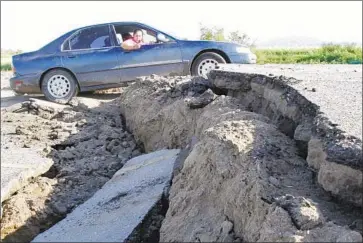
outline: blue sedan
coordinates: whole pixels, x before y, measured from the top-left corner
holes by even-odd
[[[162,75],[189,75],[206,77],[207,73],[221,63],[234,63],[243,64],[256,63],[256,56],[247,47],[233,43],[209,41],[192,41],[179,39],[142,23],[132,22],[116,22],[89,26],[73,30],[63,35],[36,51],[12,56],[12,65],[14,74],[10,81],[11,88],[17,93],[43,93],[48,100],[60,103],[66,103],[79,92],[91,91],[122,86],[127,82],[135,80],[138,76],[145,76],[153,74]],[[148,44],[136,50],[129,51],[122,48],[121,43],[131,36],[135,29],[141,29],[144,34],[144,39]]]

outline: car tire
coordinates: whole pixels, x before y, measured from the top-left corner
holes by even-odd
[[[220,55],[214,52],[206,52],[197,57],[192,66],[191,73],[194,76],[201,76],[207,79],[206,75],[213,67],[220,63],[225,64],[226,60]]]
[[[43,78],[41,85],[41,89],[47,100],[58,103],[63,104],[67,104],[72,98],[78,94],[78,87],[77,82],[73,76],[68,72],[64,70],[56,69],[47,73]]]

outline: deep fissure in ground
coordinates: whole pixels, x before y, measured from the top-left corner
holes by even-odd
[[[64,198],[63,202],[45,208],[45,215],[38,216],[38,219],[29,220],[24,228],[19,229],[14,233],[9,234],[3,241],[12,241],[23,240],[28,241],[60,220],[75,207],[89,198],[129,159],[141,153],[145,152],[142,141],[126,140],[128,142],[132,141],[132,150],[127,152],[128,156],[124,156],[126,142],[117,139],[132,136],[127,130],[126,121],[120,114],[118,100],[107,105],[103,105],[95,109],[80,109],[80,111],[74,111],[63,112],[56,116],[52,113],[52,121],[57,119],[71,121],[73,119],[77,121],[85,119],[87,125],[80,132],[69,137],[64,141],[52,145],[51,157],[58,161],[48,172],[37,179],[42,180],[55,179],[62,183],[66,191],[71,191],[76,186],[82,185],[79,181],[73,182],[75,174],[80,174],[86,178],[80,178],[80,181],[89,181],[90,177],[95,178],[103,178],[92,188],[72,205],[67,205],[67,195],[59,195],[55,196],[56,201],[60,198]],[[166,196],[164,195],[134,232],[128,240],[130,242],[157,242],[160,238],[159,232],[162,221],[168,209],[168,201]],[[41,182],[36,180],[21,190],[5,203],[5,207],[11,207],[11,200],[22,194],[28,195],[30,186]],[[91,150],[91,155],[87,155],[87,159],[95,161],[109,161],[106,172],[105,167],[85,160],[83,156],[85,151],[90,152]],[[306,144],[302,144],[297,146],[300,150],[300,156],[306,159]],[[215,94],[222,95],[228,94],[227,90],[219,89],[212,89]],[[48,137],[59,137],[60,130],[55,136],[54,129],[50,129]],[[280,130],[291,138],[291,131],[296,128],[289,127],[291,129]],[[69,162],[77,163],[76,160],[80,160],[81,165],[75,166],[69,166]],[[194,92],[196,97],[204,93],[199,91]],[[119,160],[117,164],[111,164],[116,158]],[[183,161],[181,161],[178,170],[182,168]],[[47,203],[51,203],[52,199],[45,199]],[[11,210],[11,208],[6,208],[5,214]],[[270,199],[264,198],[269,203],[273,202]],[[253,111],[253,107],[247,107],[248,110]],[[179,147],[182,145],[176,143],[174,147]],[[201,108],[208,104],[203,105],[198,104]],[[339,203],[335,198],[333,203]],[[114,121],[108,122],[109,117]],[[30,230],[33,226],[38,229]],[[78,109],[83,106],[74,106]],[[39,110],[35,113],[39,116]],[[103,127],[105,123],[109,127]],[[45,222],[52,222],[46,225]],[[102,147],[100,151],[96,149]],[[77,168],[81,171],[73,170]],[[280,124],[286,124],[285,121]],[[56,187],[58,184],[52,184]],[[94,143],[98,144],[93,147]],[[315,173],[311,174],[315,177]]]
[[[289,112],[293,112],[294,104],[290,105],[282,98],[288,95],[287,102],[297,102],[303,111],[302,115],[315,116],[315,106],[286,85],[283,77],[267,78],[262,75],[245,75],[246,80],[242,80],[241,74],[232,74],[212,81],[220,86],[229,87],[227,95],[216,96],[209,81],[196,78],[180,77],[172,79],[163,77],[148,77],[128,89],[121,99],[122,109],[130,129],[134,135],[143,141],[148,152],[163,148],[184,148],[194,136],[202,140],[188,158],[188,167],[183,169],[183,174],[173,180],[172,195],[173,206],[169,209],[162,229],[164,241],[175,240],[189,241],[188,236],[195,233],[186,230],[198,227],[199,218],[194,210],[203,210],[207,202],[213,205],[215,199],[218,203],[215,213],[228,205],[232,208],[236,207],[240,214],[229,213],[229,217],[237,224],[254,216],[232,203],[239,199],[245,204],[250,203],[247,198],[257,196],[253,193],[249,195],[247,189],[230,187],[246,193],[244,198],[237,198],[235,193],[225,195],[225,201],[218,201],[223,195],[217,195],[206,199],[200,188],[209,191],[219,187],[231,180],[240,183],[243,177],[251,176],[251,184],[247,188],[252,187],[256,178],[266,196],[254,200],[261,200],[268,204],[277,205],[288,212],[292,221],[296,222],[296,229],[310,229],[314,231],[324,230],[319,228],[321,224],[328,227],[324,220],[333,222],[337,225],[346,226],[361,232],[359,225],[360,208],[352,207],[345,199],[343,204],[317,182],[315,171],[309,168],[306,160],[306,140],[302,140],[302,144],[296,146],[294,132],[302,122],[285,127],[289,121],[281,110],[271,110],[268,102],[282,102],[282,107],[286,106]],[[308,207],[309,203],[305,197],[319,205],[315,214],[315,219],[301,221],[305,216],[300,214],[298,208]],[[263,100],[264,96],[253,96],[249,82],[252,78],[257,91],[266,88],[265,93],[270,100]],[[244,152],[237,149],[245,143],[252,143],[251,154],[239,157]],[[239,169],[246,172],[240,175],[238,171],[233,170],[224,176],[220,170],[242,166],[246,163],[250,166]],[[243,235],[248,240],[253,240],[253,231],[240,231],[243,226],[236,227],[238,236]],[[208,148],[212,146],[215,151],[227,146],[223,159]],[[211,239],[207,232],[194,238],[203,241]],[[211,215],[201,214],[205,225]],[[320,208],[324,213],[324,219],[320,218]],[[260,171],[261,175],[253,174],[254,170]],[[298,146],[305,150],[295,151]],[[212,223],[218,232],[218,225]],[[255,165],[260,159],[262,164]],[[219,94],[226,94],[224,89]],[[220,167],[217,173],[215,167]],[[224,189],[229,189],[227,183]],[[220,194],[225,194],[222,188]],[[214,180],[208,181],[212,176]],[[241,160],[243,164],[237,163]],[[210,220],[215,220],[212,216]]]

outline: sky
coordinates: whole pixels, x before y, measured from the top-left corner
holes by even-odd
[[[190,39],[199,39],[199,23],[210,27],[214,26],[224,28],[226,32],[238,30],[246,33],[258,42],[278,38],[294,36],[312,37],[328,42],[362,42],[362,1],[320,1],[293,2],[279,1],[228,1],[147,1],[143,2],[139,1],[92,1],[88,2],[82,1],[66,1],[62,2],[28,1],[21,2],[1,1],[1,48],[28,51],[36,50],[63,34],[75,28],[99,23],[125,21],[136,21],[148,24],[167,33]]]

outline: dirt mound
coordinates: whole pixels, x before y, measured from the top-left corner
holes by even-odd
[[[142,80],[126,89],[120,100],[121,110],[126,120],[127,127],[132,131],[136,139],[144,143],[146,151],[150,151],[163,148],[187,148],[184,162],[176,171],[170,193],[170,206],[160,232],[160,241],[219,241],[230,242],[234,240],[255,241],[362,241],[361,234],[356,231],[361,217],[360,209],[339,203],[334,196],[327,192],[318,184],[315,173],[304,159],[292,138],[278,128],[289,121],[261,115],[251,112],[251,104],[243,103],[240,99],[217,94],[226,94],[225,86],[218,88],[206,80],[199,78],[182,77],[168,78],[154,76]],[[239,84],[234,89],[245,89]]]

